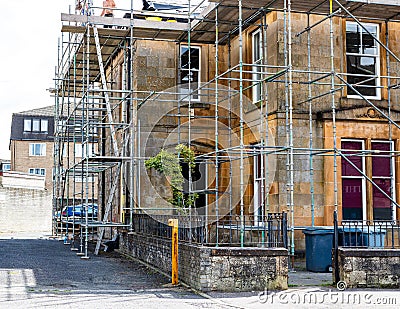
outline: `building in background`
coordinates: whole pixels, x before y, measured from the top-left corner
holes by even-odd
[[[10,142],[11,159],[10,166],[10,171],[42,176],[45,178],[45,188],[52,191],[53,185],[54,145],[54,106],[48,106],[39,108],[13,114],[12,119]],[[93,142],[87,145],[82,145],[81,141],[76,138],[69,140],[65,140],[64,148],[59,152],[61,157],[60,161],[66,163],[72,161],[78,164],[87,151],[94,152],[96,149]],[[82,183],[86,184],[86,179],[80,174],[76,174],[73,181],[63,188],[65,195],[65,204],[82,203],[81,197],[71,192],[80,192],[82,189]],[[87,181],[89,183],[91,200],[96,201],[97,184],[95,186],[95,178],[89,177]],[[68,130],[74,130],[74,123],[68,127]],[[89,146],[89,150],[85,149]]]
[[[53,152],[54,124],[54,106],[46,106],[48,107],[39,108],[12,114],[12,121],[9,147],[11,152],[11,170],[45,177],[45,185],[46,189],[51,190],[52,186]]]
[[[11,164],[10,160],[6,159],[0,159],[0,176],[2,176],[4,171],[5,172],[6,172],[10,170],[11,168]]]

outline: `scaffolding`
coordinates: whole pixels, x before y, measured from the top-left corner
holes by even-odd
[[[396,30],[400,9],[393,1],[358,1],[328,0],[317,2],[294,0],[212,0],[193,3],[189,0],[186,13],[178,14],[134,10],[132,0],[130,10],[124,11],[124,18],[95,16],[92,10],[97,9],[90,0],[83,15],[78,12],[62,15],[62,36],[59,46],[59,58],[55,81],[55,108],[56,112],[54,198],[53,208],[55,214],[68,205],[99,203],[99,219],[90,216],[87,210],[83,216],[63,219],[60,229],[55,219],[54,234],[63,236],[65,232],[79,235],[79,255],[88,259],[88,240],[93,236],[97,241],[95,253],[99,251],[104,234],[109,227],[109,238],[117,228],[134,232],[135,214],[165,215],[169,217],[174,214],[169,205],[145,206],[152,184],[146,177],[145,160],[156,153],[149,140],[154,140],[161,127],[170,139],[168,146],[183,144],[196,149],[196,163],[204,162],[211,179],[204,188],[198,189],[189,172],[186,193],[204,193],[207,201],[205,208],[207,244],[222,246],[227,233],[231,244],[246,246],[248,232],[261,231],[261,240],[249,245],[264,246],[265,218],[271,213],[288,212],[289,254],[294,258],[296,230],[302,228],[295,217],[298,178],[306,173],[309,190],[307,195],[310,225],[315,226],[316,211],[327,205],[333,209],[326,222],[340,206],[340,164],[345,161],[361,175],[368,186],[390,200],[393,221],[399,207],[395,193],[396,176],[394,172],[399,152],[392,142],[398,143],[397,99],[399,59],[390,48],[390,34]],[[150,84],[138,86],[140,49],[161,43],[175,44],[180,63],[182,47],[188,51],[184,69],[181,64],[173,66],[178,73],[172,75],[176,83],[187,77],[187,83],[169,87]],[[362,117],[378,121],[386,126],[390,149],[382,151],[370,149],[344,150],[338,142],[345,137],[338,132],[337,121],[342,119],[341,112],[351,108],[351,104],[363,111]],[[337,41],[342,20],[352,21],[373,43],[386,67],[372,75],[348,73],[343,67],[344,49]],[[355,161],[356,156],[368,161],[375,157],[390,157],[389,191]],[[191,52],[196,48],[206,48],[213,57],[213,70],[209,64],[207,80],[201,83],[196,81],[195,54]],[[316,178],[325,175],[330,179],[322,179],[324,192],[330,191],[330,200],[316,201]],[[379,23],[385,31],[381,36],[371,33],[360,18]],[[385,98],[384,104],[362,93],[366,89],[374,89]],[[192,216],[198,215],[197,210],[189,208],[187,214],[189,231],[193,226]],[[325,135],[321,138],[317,121],[326,120]],[[249,53],[251,40],[258,42],[257,52]],[[350,91],[357,98],[354,102],[343,100]],[[302,136],[299,127],[307,123],[308,136]],[[251,197],[257,194],[257,215]],[[350,76],[358,78],[357,84],[348,82]],[[274,183],[280,185],[273,197]],[[77,157],[76,148],[81,147],[81,156]],[[206,146],[204,132],[209,139]]]

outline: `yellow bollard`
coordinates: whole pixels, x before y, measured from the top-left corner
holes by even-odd
[[[169,219],[168,221],[168,225],[173,227],[172,228],[172,284],[174,285],[178,284],[178,219]]]

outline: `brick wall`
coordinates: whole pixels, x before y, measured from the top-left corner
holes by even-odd
[[[53,142],[43,141],[11,141],[11,154],[12,158],[11,161],[12,163],[11,170],[21,172],[28,173],[30,168],[45,168],[45,178],[46,180],[45,185],[48,190],[52,190],[52,179],[53,157]],[[46,152],[45,156],[29,156],[29,143],[41,143],[46,144]]]
[[[13,233],[28,232],[36,233],[38,232],[51,234],[52,214],[52,191],[26,189],[6,188],[0,187],[0,233]]]
[[[287,250],[279,248],[275,249],[259,248],[236,248],[228,247],[220,248],[199,246],[181,243],[179,247],[179,279],[196,289],[203,291],[249,291],[271,289],[287,289],[288,265]],[[143,235],[122,233],[120,249],[125,253],[141,260],[167,273],[171,273],[171,240],[148,237]]]

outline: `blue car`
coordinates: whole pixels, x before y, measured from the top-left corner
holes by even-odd
[[[86,215],[85,210],[87,209],[88,213],[88,217],[91,218],[97,219],[98,213],[98,205],[96,204],[88,204],[86,208],[85,206],[87,205],[77,204],[79,205],[72,205],[64,207],[61,213],[61,217],[65,218],[68,217],[85,217]],[[60,213],[59,210],[56,214],[56,218],[60,219]]]

